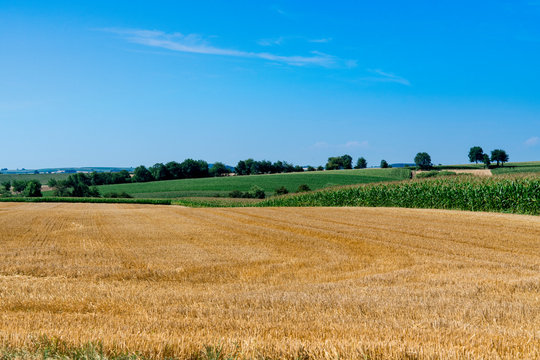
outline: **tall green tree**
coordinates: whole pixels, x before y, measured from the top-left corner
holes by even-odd
[[[428,169],[432,167],[431,159],[430,155],[426,152],[418,152],[414,159],[415,164],[421,169]]]
[[[475,147],[471,147],[468,155],[470,163],[475,162],[477,165],[479,161],[483,161],[484,156],[483,149],[479,146],[473,146]]]
[[[352,158],[350,155],[344,154],[346,155],[335,157],[329,157],[326,166],[326,170],[349,169],[352,169]]]
[[[342,156],[341,157],[342,165],[344,169],[352,169],[352,163],[353,159],[350,155],[346,154]]]
[[[498,167],[500,162],[504,167],[504,163],[509,161],[509,157],[505,150],[500,149],[496,149],[492,151],[491,152],[491,161],[496,161],[497,163],[497,165]]]
[[[27,183],[27,181],[23,180],[13,180],[11,183],[12,187],[14,192],[20,193],[23,192],[26,187]]]
[[[1,182],[3,183],[1,184],[3,188],[4,188],[6,192],[10,192],[11,188],[11,182],[9,181],[3,181],[5,182]]]
[[[179,162],[174,161],[172,161],[165,164],[165,165],[170,175],[173,179],[180,179],[184,178],[183,172],[182,171],[182,167]]]
[[[133,182],[147,182],[155,180],[151,173],[145,166],[142,165],[137,167],[134,171],[134,175],[132,179]]]
[[[28,182],[23,192],[23,195],[27,197],[42,197],[41,186],[42,186],[40,182],[39,181],[34,179],[29,181]]]
[[[490,164],[491,164],[489,155],[485,154],[484,153],[483,158],[484,168],[489,168]]]
[[[180,164],[182,168],[182,172],[185,178],[199,178],[208,176],[209,170],[208,164],[205,160],[200,160],[186,159]]]
[[[357,163],[355,167],[355,169],[363,169],[367,167],[367,162],[365,158],[364,157],[360,157],[357,161]]]
[[[209,170],[209,175],[214,177],[221,176],[228,174],[231,172],[226,166],[226,165],[221,162],[215,162]]]
[[[156,181],[168,180],[172,177],[169,171],[166,166],[162,163],[156,163],[148,169],[151,173],[153,177]]]

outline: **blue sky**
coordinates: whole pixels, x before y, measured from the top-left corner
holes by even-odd
[[[249,158],[290,161],[296,164],[324,164],[328,157],[347,153],[356,158],[363,155],[371,166],[385,159],[389,162],[411,162],[417,152],[428,151],[434,163],[466,163],[469,147],[480,144],[484,149],[505,148],[513,161],[540,160],[540,1],[345,1],[335,2],[321,1],[0,1],[0,168],[34,168],[58,166],[132,166],[192,158],[236,164],[239,159]]]

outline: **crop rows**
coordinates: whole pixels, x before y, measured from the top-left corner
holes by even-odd
[[[190,208],[169,206],[80,204],[70,203],[0,203],[0,359],[158,360],[233,359],[394,359],[539,359],[540,287],[540,217],[502,214],[387,208]]]
[[[336,188],[309,193],[269,199],[258,204],[258,206],[360,206],[453,209],[475,211],[490,211],[540,215],[540,177],[497,177],[485,178],[469,176],[459,176],[454,177],[436,178],[394,183],[377,184],[361,186]]]

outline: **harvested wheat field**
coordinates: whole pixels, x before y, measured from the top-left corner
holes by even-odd
[[[450,358],[517,359],[540,359],[540,217],[448,211],[386,208],[269,208],[197,209],[166,206],[94,204],[0,204],[0,348],[32,348],[41,334],[74,346],[101,341],[107,354],[134,353],[153,358],[172,357],[197,359],[208,345],[237,358],[279,358],[446,359]]]

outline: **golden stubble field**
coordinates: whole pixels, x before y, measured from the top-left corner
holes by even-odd
[[[92,204],[36,204],[0,203],[0,347],[30,347],[41,334],[75,345],[101,340],[107,352],[136,352],[149,357],[175,356],[188,359],[208,345],[222,348],[224,353],[245,357],[298,358],[433,358],[540,359],[540,217],[447,211],[383,208],[272,208],[196,209],[167,206]]]

